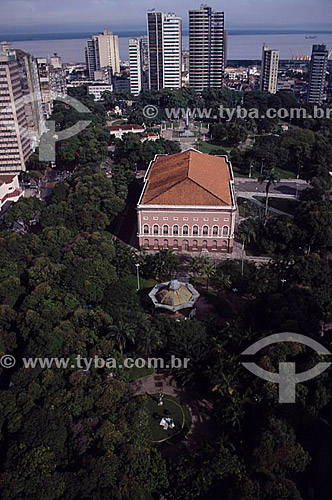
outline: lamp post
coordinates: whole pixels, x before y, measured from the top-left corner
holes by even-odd
[[[251,165],[250,164],[249,174],[249,178],[251,178],[252,172],[252,170],[253,166]]]
[[[260,174],[262,175],[263,174],[263,170],[264,164],[265,159],[263,158],[261,163],[261,167]]]
[[[300,177],[300,170],[303,169],[303,165],[299,165],[298,167],[297,178],[298,180]]]
[[[138,263],[134,264],[136,265],[137,273],[137,291],[141,290],[140,289],[140,281],[139,268],[140,264]]]

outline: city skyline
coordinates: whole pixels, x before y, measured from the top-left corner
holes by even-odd
[[[59,0],[54,9],[54,3],[49,0],[3,0],[0,30],[4,33],[43,33],[90,30],[95,30],[109,18],[108,24],[114,29],[141,30],[145,24],[145,13],[154,7],[156,11],[175,12],[183,19],[183,29],[188,30],[188,10],[200,8],[201,2],[196,0],[185,0],[180,4],[174,0],[143,0],[139,2],[131,0],[94,0],[87,2],[79,2],[79,0]],[[211,8],[224,11],[227,16],[227,28],[232,29],[259,29],[272,30],[276,29],[321,30],[331,30],[331,24],[327,21],[332,15],[332,2],[328,0],[280,0],[277,5],[273,0],[268,0],[263,3],[255,0],[249,4],[244,0],[226,0],[222,2],[211,2]]]

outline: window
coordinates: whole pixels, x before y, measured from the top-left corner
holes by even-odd
[[[203,226],[203,229],[202,234],[206,236],[207,234],[208,236],[208,226]]]
[[[219,230],[218,226],[213,226],[213,236],[218,236],[218,230]]]
[[[168,235],[168,225],[164,225],[163,228],[163,233],[164,235]]]
[[[173,246],[174,249],[178,249],[178,240],[176,239],[174,239]]]
[[[206,217],[202,220],[207,221],[210,219]]]
[[[158,249],[159,248],[159,244],[158,239],[155,239],[154,242],[154,249]]]
[[[223,252],[227,252],[228,248],[228,246],[227,241],[222,241],[221,248],[221,249]]]
[[[166,238],[163,243],[163,247],[164,249],[168,249],[168,241]]]
[[[212,250],[216,251],[217,249],[217,241],[215,240],[213,240],[212,245]]]
[[[173,235],[178,235],[179,233],[178,228],[179,230],[178,225],[174,225],[173,228]]]
[[[163,220],[168,220],[168,217],[163,217]]]
[[[207,240],[203,240],[202,245],[202,249],[207,249]]]
[[[194,226],[193,227],[193,235],[196,235],[197,237],[198,233],[198,226],[196,225]]]
[[[227,226],[223,226],[223,228],[222,232],[223,236],[228,236],[229,232],[229,227]]]
[[[183,232],[182,230],[183,235],[188,235],[189,233],[189,229],[187,225],[186,225],[184,226],[183,227]]]
[[[149,248],[149,241],[150,240],[146,239],[144,241],[144,248],[147,248],[145,249]]]
[[[159,231],[159,227],[158,225],[154,225],[153,228],[153,234],[158,235]]]
[[[144,234],[149,234],[149,227],[146,223],[143,227],[143,230]]]
[[[195,217],[194,216],[193,221],[198,221],[198,219],[199,218]]]
[[[188,240],[183,240],[182,247],[182,248],[184,251],[188,251],[189,249],[189,244]]]
[[[188,217],[183,217],[183,221],[188,221]]]
[[[193,240],[193,250],[197,250],[198,248],[198,244],[197,240]]]

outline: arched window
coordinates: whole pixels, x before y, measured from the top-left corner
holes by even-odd
[[[177,235],[179,234],[179,230],[178,225],[174,225],[173,228],[173,235]]]
[[[218,236],[219,229],[218,226],[213,226],[213,236]]]
[[[189,233],[189,227],[186,225],[183,226],[182,234],[184,235],[188,235]]]
[[[199,235],[198,234],[198,231],[199,229],[197,225],[194,225],[193,228],[193,233],[191,233],[195,236]]]
[[[159,227],[158,225],[154,225],[153,228],[153,234],[158,235],[159,233]]]
[[[163,233],[164,235],[168,235],[168,229],[169,231],[168,225],[165,224],[163,227]]]
[[[146,223],[143,227],[143,230],[144,234],[149,234],[149,227]]]
[[[144,241],[144,248],[149,248],[149,241],[150,240],[146,239]]]
[[[202,234],[205,236],[209,235],[208,234],[208,226],[203,226]]]
[[[189,251],[189,244],[188,240],[183,240],[182,245],[182,249],[185,251]]]
[[[221,248],[221,249],[223,252],[227,252],[228,250],[228,245],[227,241],[222,241]]]
[[[212,250],[216,251],[217,249],[217,240],[213,240],[212,245]]]
[[[178,240],[176,239],[174,239],[173,243],[173,247],[174,249],[178,249]]]
[[[168,241],[166,238],[163,243],[163,247],[164,249],[168,249]]]
[[[223,226],[223,228],[222,232],[223,236],[228,236],[229,232],[229,227],[227,226]]]
[[[193,250],[197,250],[198,248],[198,241],[197,240],[193,240]]]
[[[202,245],[202,249],[207,249],[207,240],[203,240]]]
[[[154,242],[154,249],[159,249],[159,243],[158,239],[155,239]]]

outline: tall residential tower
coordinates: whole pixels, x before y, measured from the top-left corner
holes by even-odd
[[[107,67],[111,68],[113,75],[120,72],[120,66],[119,47],[118,36],[105,29],[103,32],[97,35],[93,35],[86,43],[85,54],[88,75],[90,79],[94,79],[94,72]]]
[[[262,53],[261,74],[261,81],[260,90],[268,92],[274,94],[277,92],[277,85],[279,62],[279,51],[270,49],[265,45],[263,45]]]
[[[181,79],[182,29],[182,20],[173,13],[168,14],[152,11],[147,13],[148,44],[149,56],[149,89],[158,90],[164,88],[175,89],[181,87]]]
[[[312,52],[310,68],[309,86],[307,96],[307,103],[316,103],[320,105],[323,100],[323,96],[326,78],[326,74],[328,58],[328,51],[326,45],[313,45]]]
[[[189,10],[189,17],[189,86],[193,88],[197,91],[201,91],[205,88],[209,87],[218,88],[222,87],[224,63],[224,13],[215,11],[210,7],[203,5],[199,10]]]

